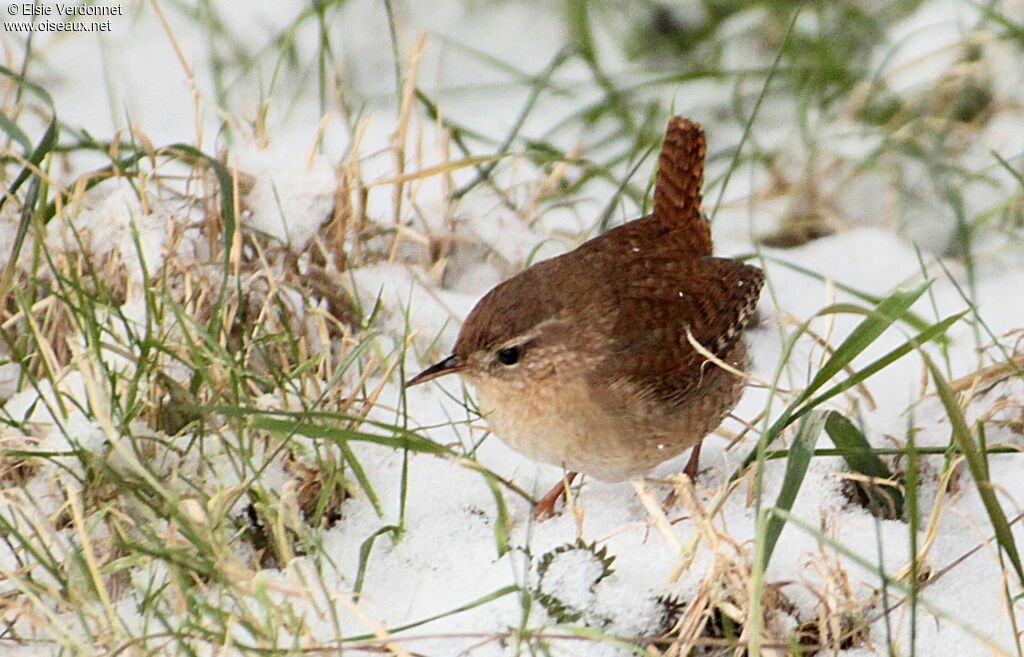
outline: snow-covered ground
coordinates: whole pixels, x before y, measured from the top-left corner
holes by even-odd
[[[571,509],[544,523],[531,523],[529,502],[494,475],[537,497],[563,474],[508,449],[465,409],[468,391],[453,377],[402,392],[399,370],[370,369],[368,382],[347,371],[337,383],[340,397],[375,391],[369,420],[408,427],[464,457],[441,457],[352,442],[352,449],[377,494],[382,515],[360,491],[342,504],[340,519],[315,533],[316,552],[261,570],[242,539],[231,545],[254,606],[269,600],[286,618],[276,647],[310,648],[365,634],[396,654],[533,654],[545,638],[554,655],[630,654],[624,642],[662,635],[704,600],[745,613],[756,525],[751,478],[742,479],[716,510],[712,506],[756,440],[757,430],[730,446],[743,425],[732,419],[706,440],[695,495],[670,510],[667,525],[645,506],[634,485],[582,481]],[[530,205],[554,175],[514,158],[495,174],[512,203],[482,184],[457,201],[449,193],[475,175],[439,124],[414,107],[405,130],[397,99],[387,17],[380,3],[358,0],[331,14],[339,66],[362,118],[351,122],[334,109],[324,113],[317,95],[316,21],[304,21],[292,36],[305,76],[280,81],[269,97],[265,123],[257,122],[276,58],[267,56],[228,84],[228,107],[218,107],[211,72],[210,35],[182,12],[131,4],[107,36],[39,37],[28,77],[51,92],[60,121],[106,139],[130,124],[156,146],[184,142],[223,158],[238,180],[241,230],[279,242],[305,277],[329,219],[357,170],[368,191],[362,209],[376,236],[343,235],[338,242],[353,258],[335,279],[367,311],[378,306],[368,357],[392,360],[408,338],[404,372],[414,372],[449,352],[460,322],[489,287],[533,261],[569,250],[593,228],[619,184],[598,178],[570,203]],[[713,225],[718,254],[758,254],[768,274],[758,326],[749,332],[755,378],[774,381],[787,333],[834,302],[869,304],[843,289],[879,296],[934,279],[912,310],[930,324],[971,307],[983,324],[959,322],[948,332],[948,349],[926,348],[954,382],[1022,350],[1024,259],[1020,244],[990,224],[973,236],[973,270],[946,249],[958,227],[939,169],[882,147],[894,135],[865,131],[843,111],[801,126],[792,100],[774,95],[761,107],[750,144],[775,155],[773,168],[746,162],[734,172]],[[830,617],[868,626],[833,655],[909,654],[912,606],[864,563],[893,577],[910,563],[910,525],[903,519],[877,519],[849,496],[841,457],[813,458],[792,513],[816,531],[786,526],[767,571],[767,641]],[[501,143],[531,91],[475,50],[534,75],[545,68],[567,41],[559,10],[537,2],[396,4],[396,21],[407,74],[420,34],[427,35],[416,78],[447,118]],[[1016,655],[1020,582],[989,540],[993,531],[970,474],[961,464],[943,492],[947,460],[942,454],[920,459],[921,546],[927,546],[913,630],[917,655]],[[985,173],[956,188],[967,220],[1020,206],[1020,183],[991,155],[995,151],[1019,172],[1024,139],[1022,44],[998,37],[975,3],[927,0],[878,42],[877,68],[895,93],[922,94],[963,64],[957,50],[969,34],[986,46],[977,64],[993,88],[993,115],[967,135],[954,133],[959,167]],[[102,182],[28,239],[18,266],[29,271],[34,245],[61,255],[83,253],[126,280],[123,303],[109,312],[112,341],[152,322],[143,287],[166,266],[216,293],[217,266],[201,209],[145,180]],[[1,448],[20,451],[112,453],[125,469],[139,456],[118,443],[119,434],[168,438],[141,419],[125,431],[103,413],[94,357],[130,374],[137,360],[111,347],[94,356],[89,336],[71,329],[70,358],[43,353],[41,359],[66,365],[37,387],[25,377],[9,346],[0,346]],[[913,352],[827,406],[853,418],[876,448],[904,447],[911,425],[917,447],[947,447],[951,426],[919,355]],[[26,551],[9,538],[0,544],[0,616],[12,631],[0,637],[0,655],[56,654],[60,643],[96,631],[67,608],[26,592]],[[287,257],[246,251],[232,256],[262,264],[238,274],[243,286],[283,301],[285,311],[266,303],[259,318],[293,315],[313,351],[345,355],[351,336],[328,331],[329,302],[286,277]],[[707,206],[713,206],[743,125],[720,117],[733,81],[704,81],[653,92],[704,124],[709,142]],[[76,459],[48,458],[0,497],[0,513],[18,528],[22,512],[58,517],[86,491]],[[595,133],[577,122],[550,133],[583,104],[602,96],[576,60],[553,78],[575,93],[543,98],[521,132],[596,159]],[[963,387],[968,423],[983,422],[987,445],[1022,446],[1024,380],[1010,371]],[[153,624],[147,597],[171,581],[167,564],[135,555],[128,582],[113,599],[89,601],[128,637],[186,628]],[[201,454],[174,454],[174,468],[201,470],[206,506],[189,499],[188,518],[209,518],[245,479],[229,450],[212,441]],[[225,2],[216,7],[230,34],[257,45],[299,16],[306,4]],[[790,249],[755,246],[753,238],[773,232],[806,197],[823,197],[835,233]],[[261,487],[284,502],[296,494],[296,471],[271,444],[251,448]],[[989,456],[989,474],[1009,519],[1017,517],[1024,494],[1018,453]],[[788,390],[804,387],[824,357],[822,345],[805,336],[791,354],[778,384]],[[758,19],[747,12],[730,19],[723,62],[771,61],[743,28]],[[751,385],[734,414],[761,429],[783,409],[785,398]],[[836,346],[864,317],[830,313],[812,320],[810,328]],[[79,521],[65,521],[45,543],[63,560],[84,552]],[[856,370],[901,344],[915,329],[897,322],[853,363]],[[301,411],[304,390],[262,389],[261,408]],[[52,172],[65,185],[105,160],[77,153]],[[0,264],[13,248],[19,215],[9,203],[0,213]],[[646,489],[659,500],[686,455],[657,467]],[[778,459],[764,467],[764,504],[774,502],[787,465]],[[609,44],[603,68],[623,78],[644,73]],[[165,374],[187,388],[190,369],[171,361]],[[1007,0],[999,11],[1022,22],[1024,2]],[[101,544],[109,530],[95,517],[90,533]],[[233,499],[229,516],[243,517],[248,498]],[[597,43],[614,43],[617,33],[598,28]],[[246,629],[224,631],[246,641],[259,633]],[[628,201],[615,222],[640,213]],[[21,52],[4,43],[10,69]],[[314,442],[294,436],[307,458]],[[808,153],[829,166],[816,175]],[[636,181],[651,173],[651,160],[639,168]],[[857,168],[881,149],[880,163]],[[237,599],[210,603],[234,611]],[[171,520],[153,531],[173,534]],[[888,459],[902,473],[907,459]]]

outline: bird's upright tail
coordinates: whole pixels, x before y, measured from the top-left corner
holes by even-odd
[[[659,160],[654,195],[654,218],[674,224],[673,235],[688,253],[697,256],[709,256],[712,251],[710,225],[701,212],[701,188],[703,180],[706,143],[703,129],[698,123],[676,115],[669,121]]]

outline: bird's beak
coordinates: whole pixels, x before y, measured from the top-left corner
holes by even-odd
[[[406,382],[404,387],[410,387],[449,374],[458,372],[464,369],[464,364],[457,356],[453,355],[444,360],[427,368]]]

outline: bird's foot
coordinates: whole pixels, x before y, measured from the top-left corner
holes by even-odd
[[[574,472],[569,472],[546,494],[537,502],[533,512],[533,519],[538,522],[551,518],[555,516],[555,507],[559,499],[567,494],[568,488],[578,474]]]

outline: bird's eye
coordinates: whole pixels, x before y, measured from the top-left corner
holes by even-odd
[[[497,358],[500,363],[507,366],[513,365],[519,361],[521,353],[520,347],[516,346],[505,348],[497,352]]]

